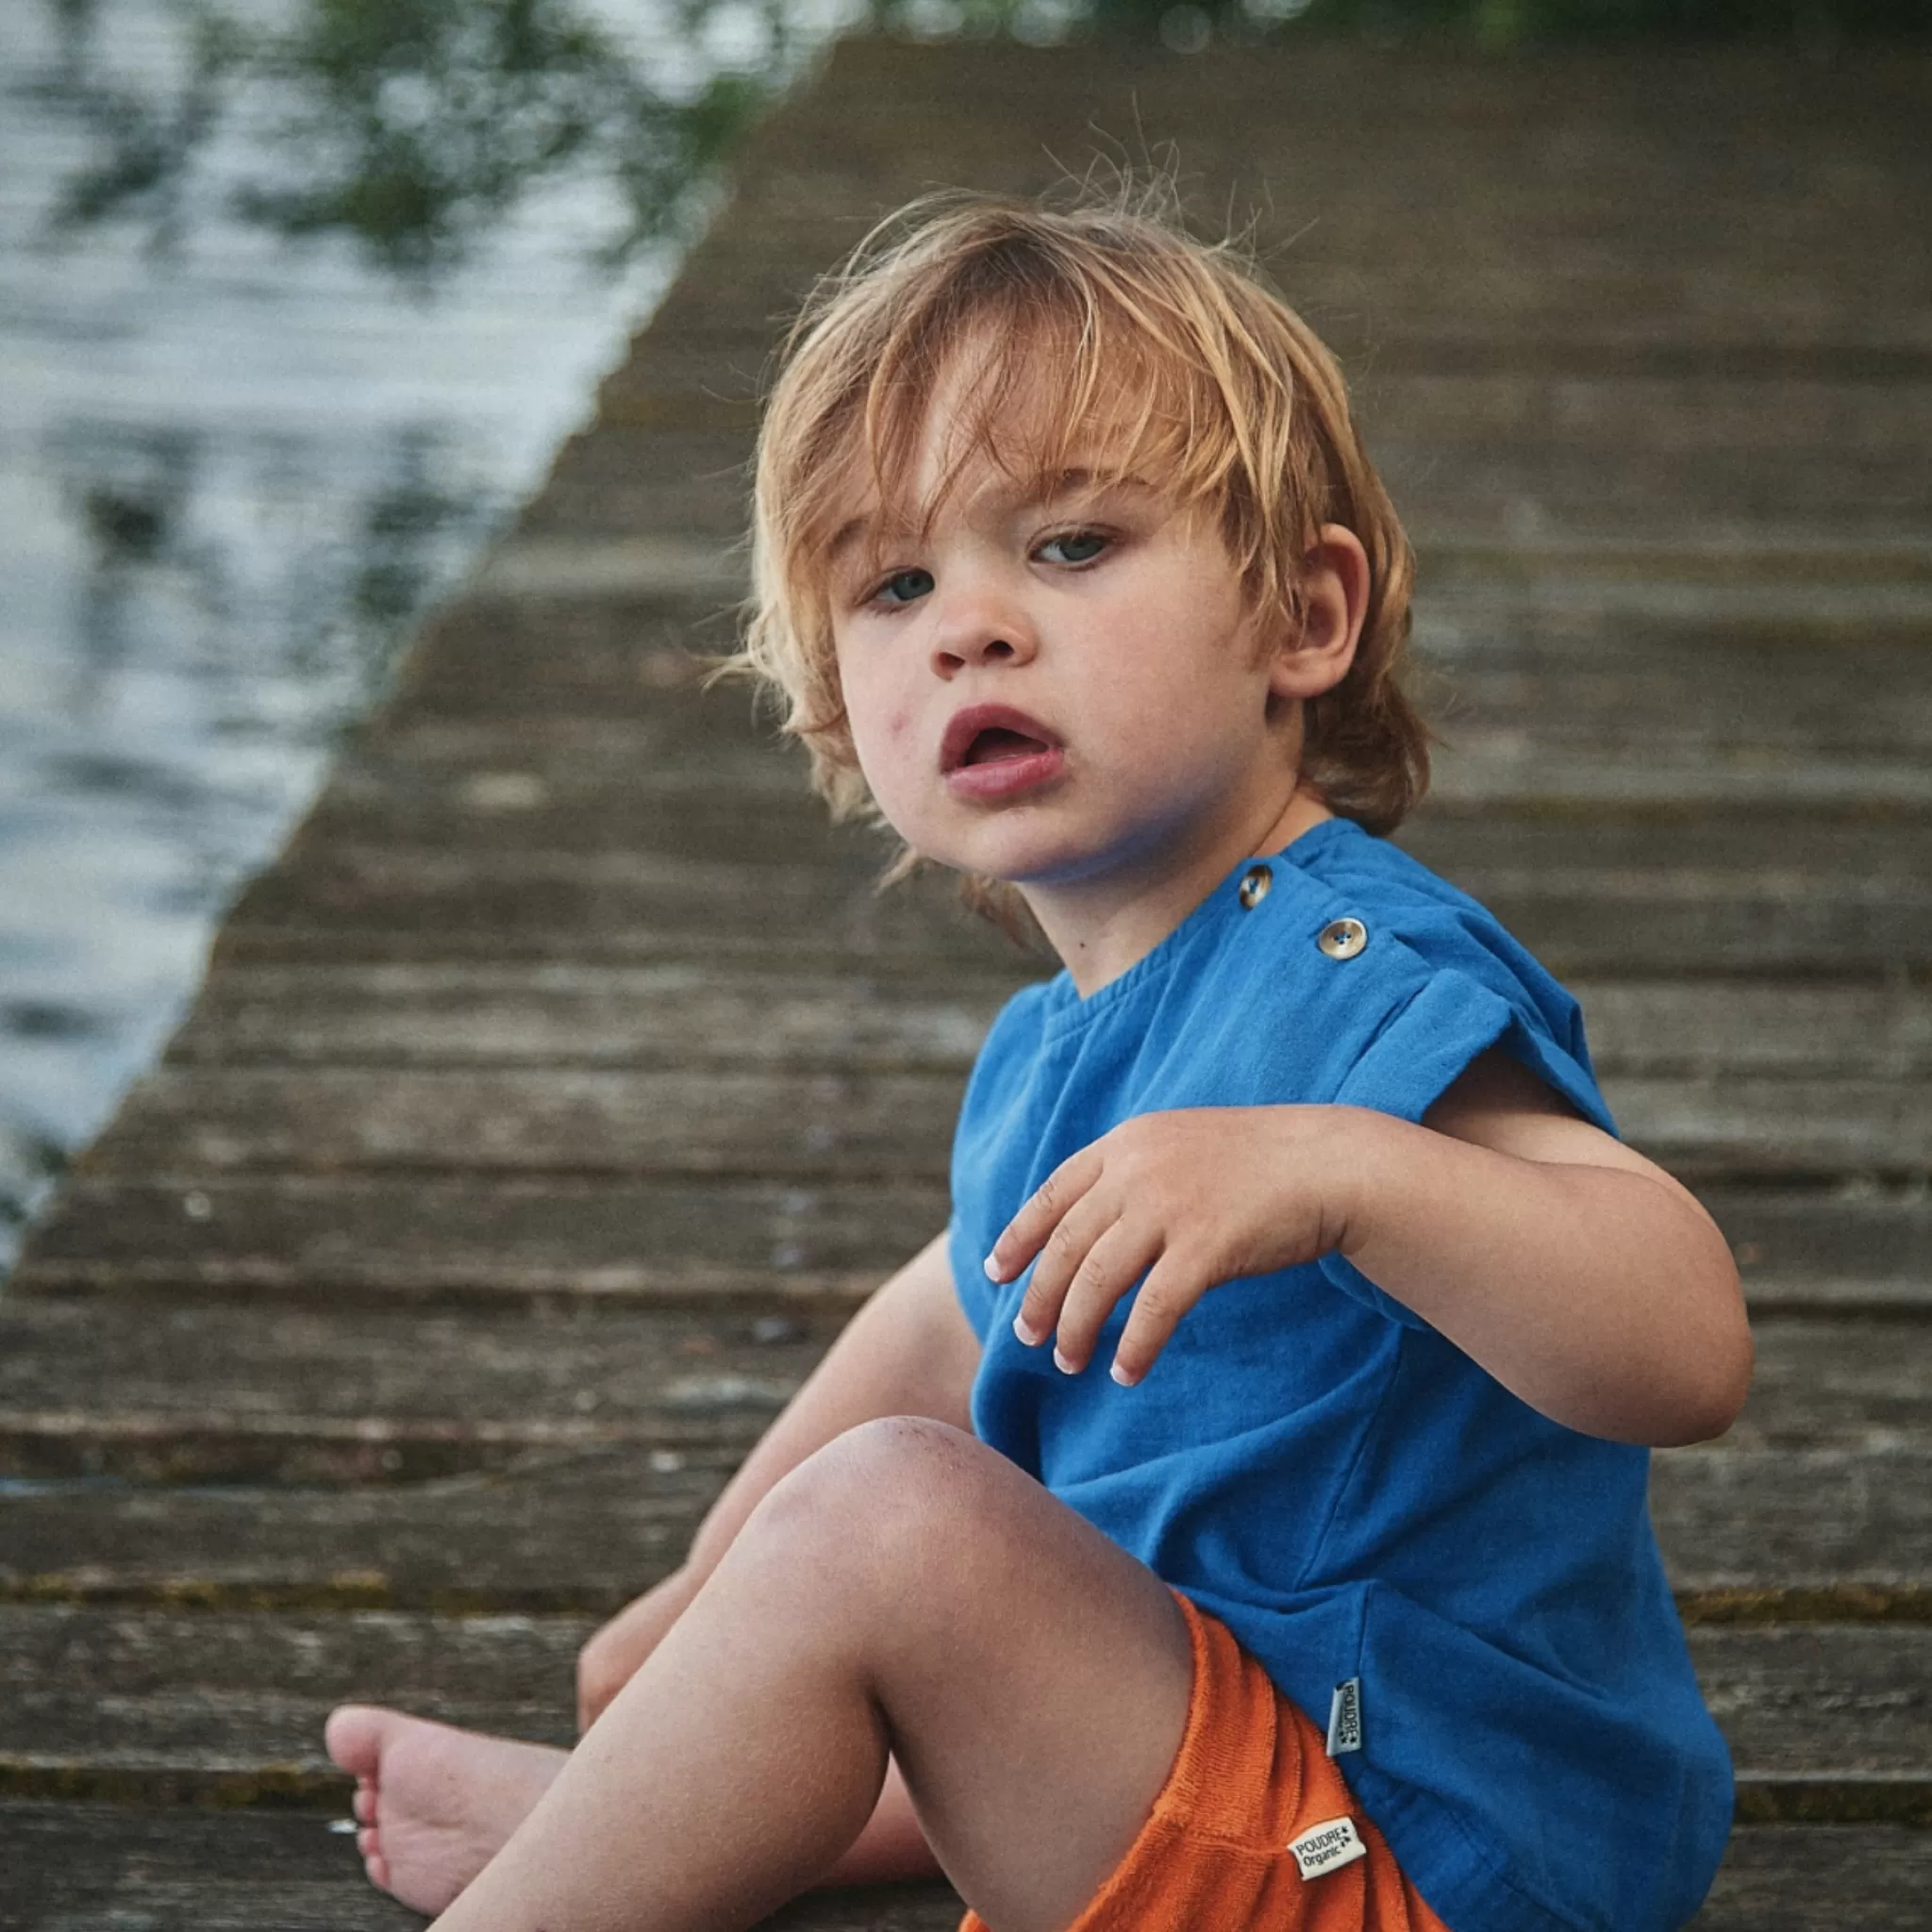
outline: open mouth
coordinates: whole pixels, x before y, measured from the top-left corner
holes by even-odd
[[[941,741],[940,762],[942,773],[949,774],[965,769],[1018,763],[1046,758],[1062,749],[1060,742],[1041,722],[1008,705],[981,704],[966,707],[949,721]]]
[[[1023,758],[1043,753],[1051,748],[1044,740],[1008,727],[996,726],[980,731],[969,742],[958,763],[961,767]]]

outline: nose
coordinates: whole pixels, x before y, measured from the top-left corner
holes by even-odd
[[[931,663],[935,674],[947,682],[966,670],[1024,663],[1036,656],[1037,642],[1029,621],[1013,600],[986,586],[958,586],[939,609],[931,644]]]

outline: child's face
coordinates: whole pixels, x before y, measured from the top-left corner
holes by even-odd
[[[1130,879],[1199,861],[1228,838],[1269,822],[1293,791],[1298,734],[1291,706],[1271,705],[1276,656],[1246,608],[1238,574],[1214,525],[1138,482],[1102,484],[1075,470],[1047,487],[1016,482],[987,458],[969,464],[926,534],[876,537],[863,526],[836,546],[830,591],[839,670],[859,765],[883,814],[914,850],[960,870],[1039,889]],[[942,401],[928,421],[911,496],[924,501],[944,466],[954,425]]]

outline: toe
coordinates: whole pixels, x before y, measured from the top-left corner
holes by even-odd
[[[340,1769],[359,1780],[375,1780],[384,1743],[397,1715],[379,1707],[350,1705],[337,1707],[325,1722],[325,1741],[329,1757]]]
[[[353,1816],[362,1825],[375,1825],[377,1815],[377,1799],[374,1781],[366,1778],[359,1781],[352,1802]]]

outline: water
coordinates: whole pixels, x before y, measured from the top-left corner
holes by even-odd
[[[455,579],[541,470],[669,275],[676,243],[615,186],[609,153],[587,140],[581,164],[540,178],[467,184],[425,236],[395,238],[396,193],[364,194],[375,217],[295,245],[233,208],[280,151],[282,192],[360,162],[317,145],[345,110],[299,74],[268,85],[227,75],[224,113],[195,122],[193,12],[166,0],[13,0],[0,8],[0,1274],[65,1157],[96,1131],[129,1081],[153,1059],[198,980],[211,929],[238,886],[272,854],[320,782],[335,735],[377,691],[408,620]],[[713,73],[754,73],[785,58],[755,9],[718,5],[695,39],[678,39],[653,8],[607,0],[598,11],[615,44],[678,99]],[[356,13],[356,5],[229,0],[228,12],[255,30]],[[51,244],[50,216],[92,171],[107,212]],[[427,107],[402,97],[383,109],[455,144]],[[652,177],[658,211],[685,187],[672,162]],[[594,269],[591,257],[628,233],[624,265]],[[436,0],[442,14],[503,8],[503,0]],[[526,119],[553,109],[515,75]],[[181,168],[182,134],[206,135]]]

